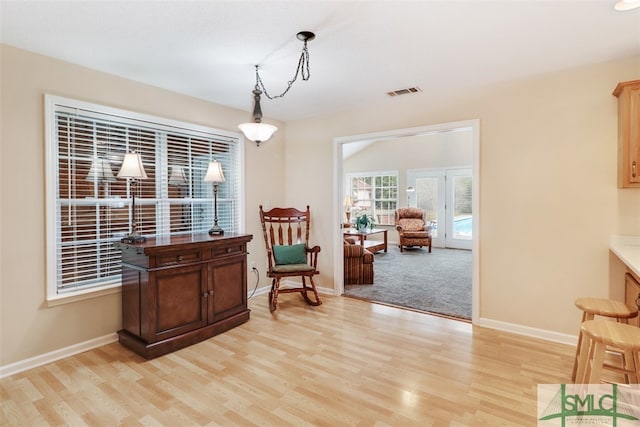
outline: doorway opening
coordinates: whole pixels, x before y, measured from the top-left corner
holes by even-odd
[[[479,320],[479,236],[478,226],[480,217],[479,206],[479,127],[479,120],[470,120],[466,121],[455,122],[374,133],[334,138],[334,208],[336,223],[334,239],[334,280],[337,295],[342,295],[344,291],[343,270],[343,239],[344,205],[344,153],[379,141],[393,141],[398,152],[402,152],[402,143],[411,141],[417,137],[451,132],[466,131],[471,133],[471,167],[448,169],[458,169],[465,172],[467,177],[465,185],[471,185],[471,199],[470,216],[464,222],[459,214],[454,219],[446,220],[446,213],[438,218],[438,234],[445,235],[441,230],[451,227],[451,235],[458,238],[443,243],[443,247],[450,245],[467,245],[471,247],[472,261],[472,312],[471,319],[474,324]],[[414,185],[408,184],[408,173],[401,178],[399,186],[401,195],[407,189],[420,185],[417,181]],[[401,200],[399,204],[411,203],[410,196]],[[455,188],[450,192],[454,198],[450,206],[455,204]],[[390,228],[390,235],[394,232],[395,228]],[[425,150],[425,155],[429,154],[429,150]],[[452,178],[452,183],[458,178]],[[412,202],[417,204],[417,198]]]

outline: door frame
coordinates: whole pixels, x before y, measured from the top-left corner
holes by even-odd
[[[479,119],[468,120],[371,133],[339,137],[334,137],[333,152],[334,159],[333,176],[333,194],[334,228],[333,250],[334,254],[334,294],[338,296],[344,294],[343,268],[343,241],[342,228],[344,211],[342,197],[344,185],[343,180],[343,145],[350,143],[374,140],[378,141],[465,129],[470,129],[472,134],[472,209],[473,213],[472,226],[473,239],[472,244],[472,324],[478,324],[480,311],[480,277],[479,273],[480,247],[480,235],[479,228],[481,212],[479,208],[480,192],[479,184],[480,180],[480,123]]]
[[[432,237],[433,247],[444,248],[463,249],[472,250],[472,240],[455,239],[453,231],[454,197],[453,178],[456,176],[472,176],[472,168],[469,166],[456,166],[454,167],[426,168],[427,169],[408,169],[406,172],[406,181],[408,186],[417,187],[416,182],[417,178],[433,178],[437,179],[438,203],[437,209],[438,227],[437,237]],[[408,206],[417,207],[417,195],[412,197],[407,197]]]

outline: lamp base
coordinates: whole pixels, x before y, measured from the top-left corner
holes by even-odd
[[[122,243],[133,244],[137,244],[146,242],[146,237],[139,235],[132,235],[134,234],[123,237],[121,240]]]
[[[208,231],[209,235],[222,235],[224,234],[224,230],[218,226],[216,225],[215,225]]]

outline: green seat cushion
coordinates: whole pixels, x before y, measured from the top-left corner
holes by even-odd
[[[304,264],[307,262],[306,255],[306,249],[305,244],[296,244],[292,245],[274,245],[273,247],[274,257],[276,265]]]

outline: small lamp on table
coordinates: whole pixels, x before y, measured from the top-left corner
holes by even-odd
[[[351,211],[353,206],[353,201],[351,197],[352,196],[347,195],[346,197],[345,195],[343,206],[344,204],[346,218],[348,223],[350,224]]]
[[[122,242],[135,244],[145,242],[146,240],[145,236],[140,235],[137,229],[137,218],[135,206],[135,189],[138,179],[147,179],[147,176],[143,166],[141,157],[138,153],[133,152],[125,154],[125,156],[121,168],[117,175],[118,178],[126,178],[130,182],[132,189],[132,211],[131,218],[132,216],[131,230],[130,234],[121,239]]]
[[[218,186],[220,182],[224,182],[225,180],[223,173],[222,166],[220,162],[214,160],[209,163],[207,171],[203,180],[205,182],[213,182],[214,198],[214,223],[213,227],[209,231],[209,235],[223,235],[224,233],[223,229],[218,225],[217,204],[217,198]]]

